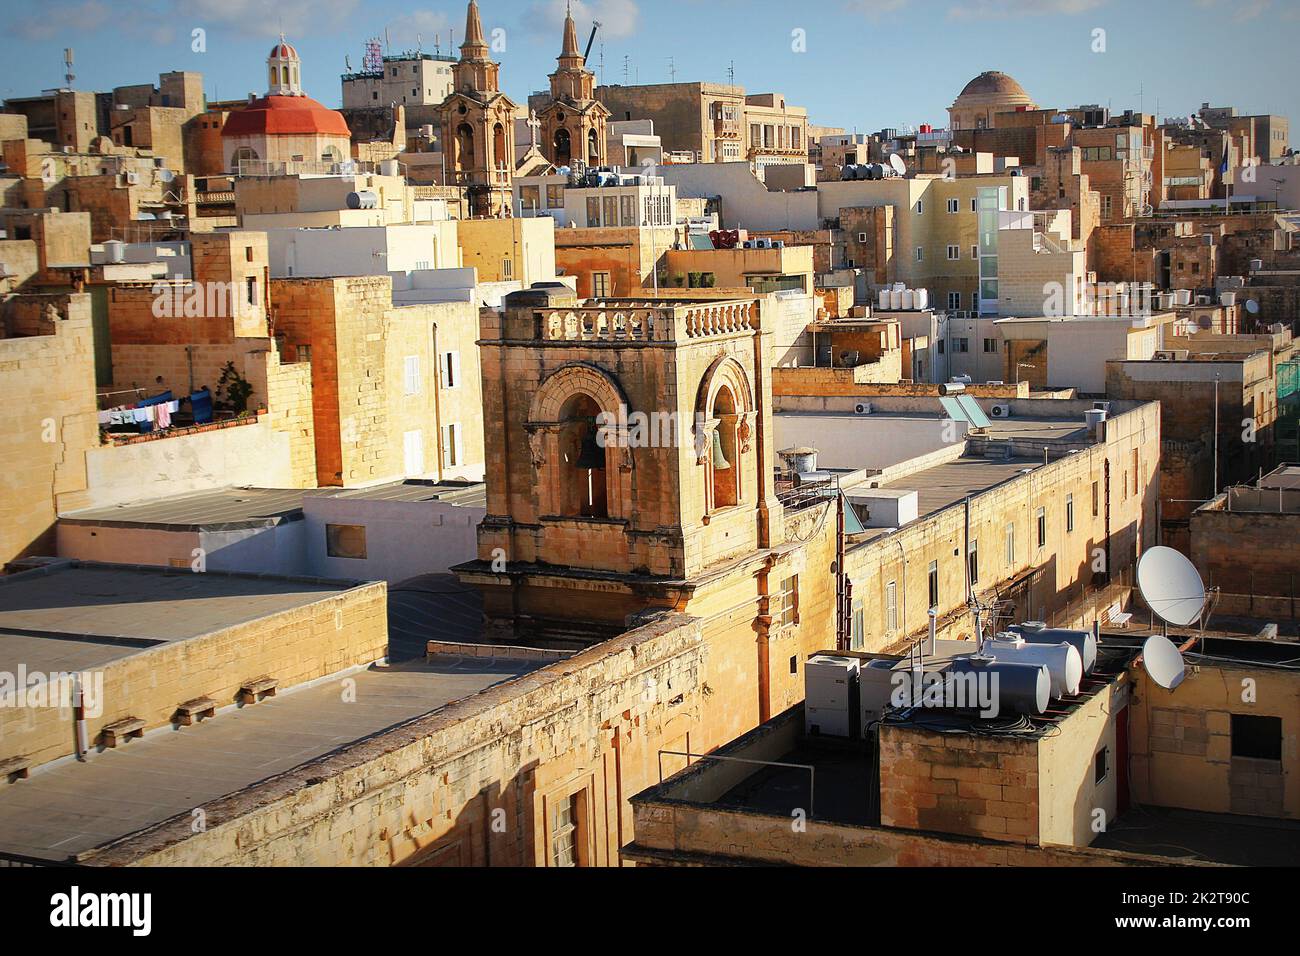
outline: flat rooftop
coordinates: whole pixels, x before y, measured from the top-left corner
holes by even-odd
[[[41,569],[0,578],[0,670],[15,671],[21,662],[30,671],[76,670],[94,667],[162,643],[184,640],[327,599],[361,584],[357,582],[234,574],[66,561],[56,561]]]
[[[185,728],[162,727],[115,749],[92,752],[84,763],[68,757],[31,770],[30,778],[0,789],[0,854],[52,861],[66,860],[253,785],[543,666],[547,661],[449,656],[344,672],[314,683],[286,690],[253,706],[224,708],[215,717]],[[345,702],[339,682],[346,677],[356,680],[354,700]]]
[[[989,459],[971,457],[958,459],[914,472],[897,479],[881,483],[879,489],[871,487],[870,482],[844,486],[843,491],[849,497],[868,496],[880,489],[891,491],[916,491],[918,495],[918,520],[959,503],[967,497],[981,494],[1005,482],[1019,477],[1026,471],[1042,467],[1042,460],[1029,458]],[[853,537],[852,548],[869,542],[893,530],[887,528],[870,528],[864,533]]]
[[[1294,867],[1300,859],[1300,822],[1270,819],[1151,806],[1131,807],[1093,841],[1093,847],[1169,858],[1192,863],[1210,862],[1240,866]]]
[[[486,503],[485,483],[443,482],[408,480],[361,488],[277,489],[231,487],[127,504],[70,512],[60,516],[60,522],[76,525],[147,528],[180,532],[223,531],[268,527],[281,523],[302,519],[304,502],[310,497],[358,500],[411,502],[437,500],[463,506],[484,507]]]

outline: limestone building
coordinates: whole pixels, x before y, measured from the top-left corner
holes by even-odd
[[[468,5],[465,36],[460,59],[453,67],[453,91],[440,106],[442,141],[447,158],[449,183],[468,189],[472,216],[497,216],[509,209],[514,161],[514,115],[517,105],[500,90],[499,65],[490,60],[477,3],[473,0]]]

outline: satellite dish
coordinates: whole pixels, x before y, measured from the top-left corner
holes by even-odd
[[[1247,311],[1252,314],[1257,314],[1260,309],[1258,302],[1253,299],[1249,299],[1245,304]]]
[[[905,176],[907,171],[905,163],[897,153],[892,153],[889,158],[888,163],[899,176]]]
[[[1181,553],[1165,546],[1157,546],[1143,553],[1137,567],[1137,583],[1144,599],[1150,608],[1167,623],[1184,627],[1193,625],[1202,615],[1206,602],[1206,592],[1200,576],[1193,564]]]
[[[1159,635],[1153,635],[1144,642],[1142,655],[1144,668],[1155,683],[1168,690],[1173,690],[1181,684],[1185,677],[1185,665],[1182,655],[1174,644],[1166,637]]]

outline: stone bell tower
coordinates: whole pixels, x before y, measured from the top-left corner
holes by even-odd
[[[579,164],[589,167],[605,166],[607,153],[606,129],[610,111],[594,97],[595,75],[586,68],[585,59],[579,48],[576,25],[570,9],[566,14],[561,54],[558,58],[558,70],[550,76],[550,102],[537,112],[542,132],[541,152],[557,167],[570,167]]]
[[[467,11],[465,39],[460,48],[462,56],[453,67],[454,88],[438,109],[441,121],[443,150],[447,157],[448,184],[465,187],[469,195],[471,214],[475,216],[500,216],[510,208],[513,173],[515,164],[514,129],[515,104],[500,91],[499,65],[490,59],[477,2],[470,0]]]
[[[622,630],[629,616],[653,608],[685,610],[736,588],[754,598],[755,577],[780,545],[784,527],[774,492],[770,367],[771,335],[762,318],[763,299],[578,301],[566,287],[538,287],[508,295],[502,313],[484,313],[480,340],[485,422],[497,423],[486,430],[487,514],[479,530],[479,559],[455,569],[462,579],[481,588],[489,624],[515,636],[607,635]]]

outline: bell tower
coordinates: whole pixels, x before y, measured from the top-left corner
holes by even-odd
[[[586,66],[584,57],[579,48],[576,25],[570,9],[566,13],[561,51],[556,72],[550,75],[550,102],[538,112],[542,133],[541,151],[556,167],[599,167],[605,165],[607,155],[606,130],[610,111],[594,98],[595,76]]]
[[[499,90],[499,64],[490,60],[477,1],[469,0],[465,36],[459,61],[452,67],[454,88],[438,109],[441,120],[443,150],[447,157],[448,184],[464,187],[469,195],[471,214],[478,217],[503,215],[510,207],[515,158],[514,118],[515,104]]]
[[[479,559],[455,569],[462,579],[481,588],[487,620],[500,632],[520,636],[621,631],[628,617],[652,608],[677,610],[735,588],[753,598],[756,577],[785,534],[774,486],[770,370],[771,334],[763,321],[764,298],[578,301],[567,287],[537,287],[508,295],[502,313],[484,312],[481,330],[484,420],[498,424],[486,431],[487,514],[479,528]]]

